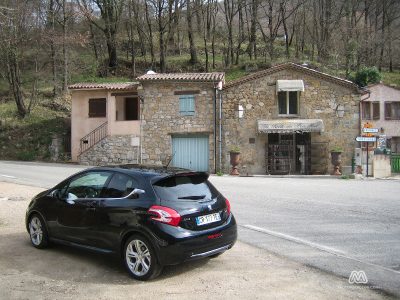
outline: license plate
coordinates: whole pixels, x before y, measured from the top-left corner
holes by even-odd
[[[219,213],[215,213],[213,214],[202,216],[196,217],[196,222],[198,226],[209,224],[215,222],[217,222],[221,220],[220,214]]]

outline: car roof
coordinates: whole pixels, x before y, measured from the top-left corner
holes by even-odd
[[[145,177],[162,177],[185,173],[194,173],[194,171],[188,169],[173,167],[167,167],[159,165],[151,165],[129,164],[124,164],[120,165],[109,165],[98,167],[92,169],[111,170],[117,170],[123,173],[134,175],[141,175]]]

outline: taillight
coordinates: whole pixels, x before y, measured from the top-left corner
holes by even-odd
[[[226,209],[229,216],[231,211],[231,206],[229,201],[227,200],[229,199],[225,199],[226,205]]]
[[[181,217],[178,212],[168,207],[160,206],[151,206],[148,211],[149,213],[153,215],[151,218],[152,220],[167,224],[172,226],[176,226],[180,223]]]

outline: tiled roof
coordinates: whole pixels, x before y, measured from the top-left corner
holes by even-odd
[[[138,83],[132,82],[126,82],[122,83],[77,83],[69,86],[69,89],[78,89],[87,90],[95,89],[116,90],[136,90],[138,85]]]
[[[354,83],[348,80],[333,76],[310,68],[292,63],[281,64],[277,65],[265,70],[259,71],[241,78],[227,83],[224,87],[224,89],[228,89],[236,86],[243,83],[263,77],[282,70],[289,69],[296,70],[303,73],[329,81],[336,83],[340,85],[345,86],[356,91],[360,93],[365,93],[365,91],[361,89]]]
[[[144,81],[167,81],[196,82],[215,82],[224,80],[224,73],[215,72],[211,73],[166,73],[144,74],[136,79],[141,82]]]

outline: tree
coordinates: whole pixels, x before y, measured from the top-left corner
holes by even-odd
[[[89,21],[103,32],[105,37],[107,46],[108,54],[108,66],[110,71],[114,73],[116,69],[118,64],[117,49],[117,36],[118,32],[123,8],[124,8],[125,0],[77,0],[80,7],[84,15]],[[101,22],[98,19],[95,14],[94,7],[96,7],[100,10]]]

